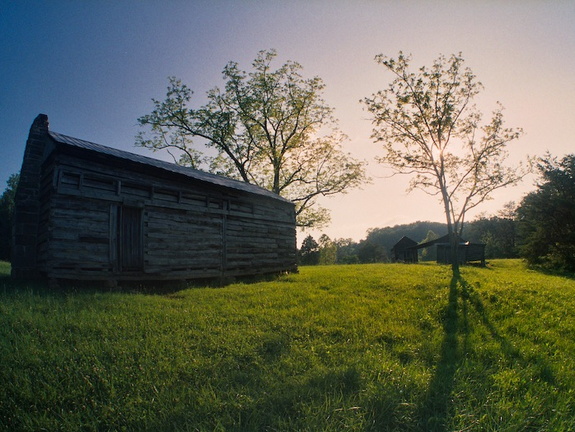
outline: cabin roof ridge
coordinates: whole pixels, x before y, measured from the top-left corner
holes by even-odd
[[[193,168],[184,166],[119,149],[77,138],[57,132],[49,130],[48,132],[51,138],[60,144],[95,152],[144,165],[150,166],[198,180],[217,185],[224,186],[250,193],[264,196],[282,201],[291,202],[291,201],[262,187],[252,184]]]

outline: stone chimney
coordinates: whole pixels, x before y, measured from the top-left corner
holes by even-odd
[[[31,127],[26,145],[19,181],[15,196],[12,266],[12,277],[20,279],[34,279],[40,276],[37,264],[37,245],[40,205],[40,191],[41,169],[49,142],[49,124],[47,114],[38,114]]]

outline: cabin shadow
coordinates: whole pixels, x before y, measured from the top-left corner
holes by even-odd
[[[10,284],[12,280],[9,274],[0,273],[0,284],[2,285],[6,285]]]
[[[223,288],[232,284],[239,283],[248,285],[263,282],[270,282],[279,280],[286,272],[255,275],[219,278],[208,278],[188,280],[161,280],[109,282],[98,280],[74,280],[70,279],[60,280],[21,280],[12,278],[9,274],[0,274],[0,287],[6,292],[16,292],[24,290],[31,291],[35,293],[56,294],[105,293],[159,295],[168,295],[177,293],[184,290],[206,288]]]

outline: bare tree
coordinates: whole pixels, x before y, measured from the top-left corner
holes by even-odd
[[[393,169],[395,173],[412,174],[409,190],[420,189],[429,194],[439,196],[444,208],[448,230],[451,241],[451,258],[454,275],[459,273],[457,254],[458,237],[461,233],[466,213],[484,201],[490,199],[494,190],[517,183],[529,170],[528,166],[510,167],[505,165],[508,143],[520,137],[522,129],[505,128],[501,105],[492,113],[490,122],[482,123],[482,114],[473,103],[474,97],[478,95],[483,87],[471,70],[463,66],[464,60],[461,54],[453,55],[448,59],[442,55],[435,60],[430,68],[423,66],[413,73],[410,69],[411,57],[400,52],[396,59],[378,55],[375,60],[393,74],[394,78],[388,87],[363,100],[373,118],[374,127],[372,137],[375,141],[383,144],[384,153],[378,160]]]

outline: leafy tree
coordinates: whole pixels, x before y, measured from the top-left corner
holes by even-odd
[[[490,122],[482,123],[482,115],[472,102],[483,88],[470,69],[463,66],[464,60],[461,55],[452,55],[449,59],[439,55],[430,68],[423,66],[416,72],[409,71],[411,58],[400,52],[396,59],[378,55],[375,59],[395,76],[388,87],[363,100],[373,118],[373,139],[383,144],[384,154],[378,161],[390,167],[397,173],[413,175],[409,190],[420,189],[429,194],[439,196],[444,208],[448,232],[451,239],[452,267],[454,275],[459,273],[456,242],[461,233],[466,212],[488,199],[494,190],[517,183],[527,171],[521,167],[513,168],[505,166],[507,144],[521,136],[522,130],[505,128],[501,104],[492,114]]]
[[[137,119],[141,126],[149,127],[149,131],[140,133],[136,139],[136,145],[155,150],[167,149],[178,163],[207,170],[261,186],[293,201],[296,205],[297,221],[300,226],[321,226],[329,221],[329,212],[317,204],[317,197],[343,193],[366,182],[365,163],[353,158],[342,150],[342,143],[348,138],[338,130],[333,111],[322,98],[324,83],[319,77],[303,78],[301,74],[302,66],[290,60],[275,70],[270,66],[277,53],[273,50],[259,52],[252,65],[254,70],[249,73],[240,69],[237,63],[229,62],[223,70],[224,89],[215,88],[207,92],[207,104],[196,109],[187,107],[194,93],[178,79],[170,77],[166,99],[162,101],[153,99],[154,111]]]
[[[422,261],[435,261],[437,258],[436,246],[431,246],[433,247],[423,248],[420,252]],[[438,239],[440,236],[430,229],[427,234],[425,238],[418,243],[426,243],[430,241]]]
[[[361,263],[389,262],[390,258],[386,248],[381,245],[376,243],[368,238],[361,241],[358,247],[358,258]]]
[[[337,257],[337,246],[335,242],[330,239],[330,237],[325,234],[322,234],[319,239],[319,251],[320,253],[319,264],[324,265],[331,265],[336,263]]]
[[[339,264],[354,264],[359,263],[358,253],[357,249],[359,245],[350,238],[343,239],[337,239],[334,241],[337,247],[337,258],[336,262]]]
[[[9,261],[11,258],[12,232],[13,224],[14,206],[15,194],[19,179],[19,174],[12,174],[7,181],[7,186],[0,199],[0,260],[5,260]]]
[[[484,243],[486,246],[485,252],[486,258],[513,258],[518,256],[517,245],[517,237],[516,206],[514,202],[505,203],[504,209],[493,216],[480,215],[473,221],[466,226],[466,239],[471,241]]]
[[[301,247],[299,251],[299,261],[301,265],[318,265],[320,257],[319,245],[311,235],[308,235],[303,241]]]
[[[559,161],[548,154],[541,159],[537,167],[541,175],[541,183],[537,185],[537,190],[526,195],[522,201],[517,211],[521,244],[520,251],[530,264],[539,264],[550,268],[562,270],[575,271],[575,154],[568,155]]]

